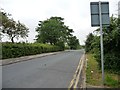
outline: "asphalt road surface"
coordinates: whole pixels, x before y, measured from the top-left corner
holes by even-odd
[[[3,66],[2,69],[2,83],[3,88],[68,88],[69,85],[72,79],[77,67],[81,57],[83,55],[84,51],[85,50],[70,50],[72,51],[67,51],[54,55],[47,56],[45,57],[37,58],[30,60],[16,63],[8,65]]]

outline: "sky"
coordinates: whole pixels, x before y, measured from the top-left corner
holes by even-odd
[[[28,42],[34,42],[35,36],[37,33],[35,30],[35,29],[38,25],[38,22],[41,21],[48,19],[53,16],[58,16],[64,18],[65,25],[69,26],[69,28],[74,30],[74,31],[73,35],[77,36],[77,37],[82,45],[85,43],[86,37],[89,33],[93,32],[97,27],[91,27],[91,23],[90,8],[90,2],[98,2],[99,0],[1,0],[0,4],[0,8],[3,8],[5,12],[12,14],[12,16],[11,17],[16,21],[20,20],[20,22],[25,24],[29,29],[29,37],[27,38]],[[108,1],[109,3],[110,17],[112,14],[117,15],[118,13],[118,1],[120,1],[120,0],[100,0],[102,1]],[[8,41],[10,40],[6,37],[5,37],[1,40],[4,41]],[[21,39],[18,41],[27,41],[22,39]],[[17,41],[16,39],[15,41]]]

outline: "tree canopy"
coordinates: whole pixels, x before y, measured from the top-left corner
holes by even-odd
[[[12,18],[8,17],[11,15],[9,14],[8,14],[5,12],[1,10],[0,13],[0,21],[2,24],[0,26],[1,27],[0,30],[1,31],[0,34],[3,35],[7,35],[14,44],[14,38],[20,39],[18,38],[22,37],[20,38],[24,38],[28,37],[28,31],[29,33],[28,29],[29,30],[24,24],[19,21],[17,22]]]
[[[72,43],[74,42],[70,42],[70,38],[71,39],[75,38],[74,39],[77,43],[78,45],[78,40],[75,36],[74,38],[72,34],[73,33],[73,29],[69,29],[69,27],[65,25],[63,21],[64,19],[65,18],[57,17],[50,17],[52,18],[43,21],[39,21],[38,28],[37,26],[36,30],[38,33],[38,35],[36,35],[36,41],[42,43],[49,43],[53,45],[58,45],[64,47],[65,43]],[[76,44],[75,42],[74,44]]]

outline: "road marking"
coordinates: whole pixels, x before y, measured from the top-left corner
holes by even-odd
[[[68,88],[68,90],[72,89],[70,88],[75,88],[73,89],[77,88],[77,85],[79,81],[79,77],[83,66],[83,61],[84,55],[83,53],[82,57],[81,57],[78,65],[74,75],[73,74],[73,79],[72,79]]]
[[[75,88],[77,88],[77,84],[78,84],[81,72],[83,65],[83,61],[81,60],[79,71],[78,75],[77,76],[76,81],[74,87]]]
[[[77,68],[74,75],[73,74],[73,79],[72,79],[68,88],[71,88],[73,85],[75,81],[78,69],[79,69],[79,63],[77,67]],[[80,64],[81,60],[81,58],[79,62]]]

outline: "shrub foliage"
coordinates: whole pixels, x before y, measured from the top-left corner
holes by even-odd
[[[63,50],[63,49],[57,46],[53,45],[46,44],[34,43],[29,44],[27,43],[2,43],[2,58],[5,59],[10,58],[14,58],[23,56],[32,55],[44,53],[52,52],[59,51]]]
[[[105,26],[103,29],[103,34],[104,50],[104,64],[105,70],[113,71],[119,73],[120,71],[120,19],[118,18],[116,18],[112,16],[111,19],[110,26],[106,28]],[[91,33],[90,33],[87,38],[86,43],[86,47],[85,45],[86,51],[87,52],[91,52],[95,55],[94,56],[98,62],[100,67],[101,67],[100,51],[100,37],[99,35],[95,35]],[[100,29],[98,29],[94,31],[97,32],[98,32],[98,34]]]

